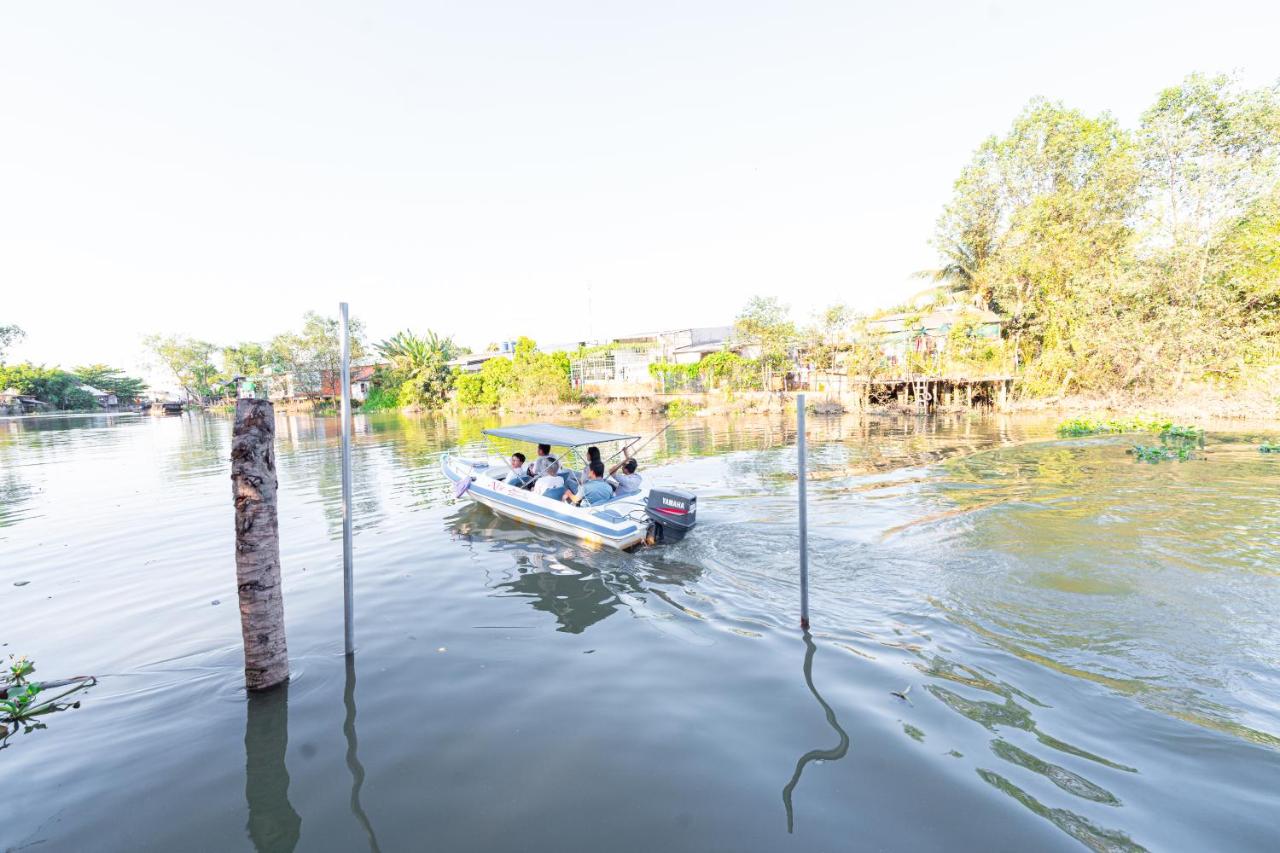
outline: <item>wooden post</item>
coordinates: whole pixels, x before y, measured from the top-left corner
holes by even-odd
[[[289,671],[281,588],[277,504],[277,477],[275,469],[273,404],[265,400],[243,398],[237,400],[231,452],[233,495],[235,510],[237,584],[245,658],[245,679],[248,690],[264,690],[287,680]]]

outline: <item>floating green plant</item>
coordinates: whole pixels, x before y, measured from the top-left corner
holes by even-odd
[[[1135,445],[1129,452],[1133,454],[1137,461],[1152,463],[1168,460],[1186,461],[1194,457],[1191,446],[1184,444],[1179,444],[1174,446],[1162,445],[1151,446]]]
[[[1259,446],[1259,451],[1263,453],[1275,453],[1280,454],[1280,443],[1273,444],[1265,442]]]
[[[1155,418],[1134,418],[1106,419],[1075,418],[1062,422],[1057,428],[1058,435],[1065,437],[1076,437],[1103,434],[1112,434],[1141,432],[1162,433],[1171,430],[1195,429],[1190,427],[1176,427],[1170,420]]]
[[[1172,425],[1160,432],[1161,437],[1167,439],[1180,439],[1192,441],[1201,441],[1204,437],[1204,430],[1194,426]]]
[[[31,681],[29,677],[35,670],[34,663],[25,657],[11,656],[9,663],[0,674],[0,750],[5,747],[10,736],[21,730],[25,733],[47,727],[37,718],[49,713],[79,707],[79,701],[67,702],[65,698],[96,683],[96,678],[87,676],[44,682]],[[67,689],[57,692],[57,687]]]

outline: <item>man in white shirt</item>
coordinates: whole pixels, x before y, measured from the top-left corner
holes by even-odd
[[[610,477],[617,487],[617,494],[630,494],[637,493],[641,490],[642,480],[641,476],[637,473],[637,461],[631,457],[628,447],[623,449],[625,460],[611,470]]]
[[[535,481],[532,490],[534,494],[559,499],[565,491],[565,480],[559,473],[559,462],[553,461],[548,464],[544,474]]]
[[[551,464],[556,461],[554,457],[550,455],[551,447],[546,444],[539,444],[537,447],[537,455],[529,470],[530,475],[536,477],[542,474],[547,468]]]

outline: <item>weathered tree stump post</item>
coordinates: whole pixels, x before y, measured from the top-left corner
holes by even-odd
[[[272,404],[266,400],[243,398],[237,400],[231,452],[233,495],[235,510],[237,584],[245,658],[245,679],[248,690],[264,690],[287,680],[289,676],[281,581],[277,509],[277,480],[274,449],[274,413]]]

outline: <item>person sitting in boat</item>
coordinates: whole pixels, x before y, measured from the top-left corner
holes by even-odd
[[[510,457],[509,465],[512,470],[507,479],[508,484],[518,488],[523,486],[530,481],[530,477],[525,473],[524,469],[526,458],[523,453],[517,452]]]
[[[613,489],[605,479],[605,471],[602,461],[593,461],[588,466],[588,477],[576,494],[565,491],[564,500],[574,504],[584,504],[591,506],[602,504],[614,498]]]
[[[539,495],[558,500],[567,494],[564,479],[559,472],[559,463],[554,460],[548,464],[545,473],[534,482],[532,490],[535,495]]]
[[[551,463],[556,461],[554,457],[550,456],[551,447],[547,444],[537,444],[537,456],[534,462],[529,466],[529,473],[531,477],[539,477],[547,468]]]
[[[642,477],[637,473],[638,463],[631,455],[628,448],[624,448],[623,452],[625,459],[610,471],[609,477],[613,482],[618,495],[639,493],[642,486]]]
[[[569,491],[576,494],[579,490],[581,484],[589,479],[589,472],[591,463],[596,462],[602,462],[601,456],[599,448],[595,446],[590,446],[587,452],[587,464],[580,472],[572,470],[565,471],[566,487]]]

